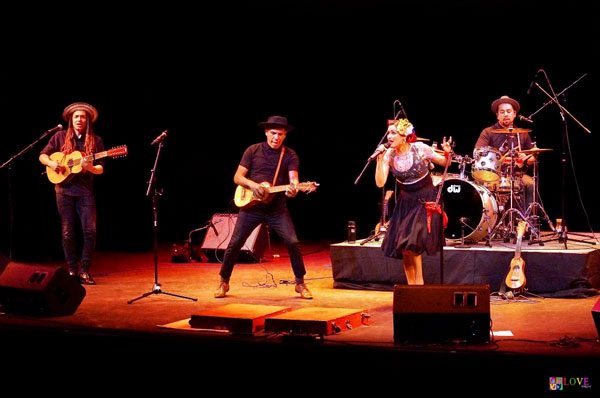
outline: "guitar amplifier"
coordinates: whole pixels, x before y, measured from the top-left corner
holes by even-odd
[[[205,230],[191,233],[191,257],[196,261],[222,262],[225,250],[229,243],[238,218],[238,214],[233,213],[231,214],[214,214],[211,219],[212,224],[215,228],[210,227]],[[246,263],[260,262],[262,258],[268,242],[268,235],[266,225],[260,224],[254,230],[247,239],[240,252],[237,262]]]
[[[450,341],[488,342],[490,334],[490,285],[394,285],[393,312],[394,342],[405,342],[430,343]]]

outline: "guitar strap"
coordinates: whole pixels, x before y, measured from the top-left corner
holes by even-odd
[[[279,160],[275,174],[272,184],[272,186],[275,186],[278,175],[282,161],[285,150],[285,148],[283,145],[282,148]]]

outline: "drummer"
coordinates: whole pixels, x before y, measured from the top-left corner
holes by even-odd
[[[529,135],[529,130],[519,128],[514,125],[514,121],[520,109],[520,105],[518,101],[507,96],[502,96],[491,103],[491,108],[497,118],[497,122],[493,125],[485,128],[481,133],[475,145],[475,150],[482,147],[491,147],[499,150],[503,156],[502,173],[509,173],[511,160],[510,153],[511,149],[515,149],[517,155],[513,175],[519,180],[524,189],[525,197],[525,201],[523,211],[526,211],[533,198],[533,178],[525,172],[529,171],[527,166],[533,164],[534,160],[533,156],[520,152],[534,147],[533,143]]]

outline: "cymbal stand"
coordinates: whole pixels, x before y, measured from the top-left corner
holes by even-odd
[[[532,156],[534,157],[533,178],[533,194],[532,203],[530,203],[525,213],[527,217],[533,224],[537,226],[539,231],[541,226],[540,217],[537,212],[539,210],[542,214],[542,219],[547,222],[554,234],[556,230],[553,224],[542,205],[537,201],[539,195],[538,188],[539,176],[538,171],[539,163],[538,154],[534,153]],[[541,247],[543,245],[543,241],[540,239],[538,243]],[[529,244],[537,243],[531,239],[530,238]]]
[[[510,206],[504,213],[495,228],[491,236],[495,236],[498,230],[503,223],[505,218],[509,215],[508,230],[508,234],[504,239],[507,243],[510,239],[511,235],[514,235],[515,229],[515,225],[513,215],[513,213],[517,213],[518,216],[528,224],[531,232],[536,236],[538,240],[540,239],[538,231],[530,222],[522,211],[514,206],[515,201],[514,196],[514,178],[515,156],[518,152],[514,147],[514,142],[512,142],[510,152],[511,160],[509,168],[510,182]]]

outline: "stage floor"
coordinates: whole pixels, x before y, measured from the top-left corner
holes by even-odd
[[[297,371],[309,371],[312,376],[303,378],[305,384],[317,385],[336,375],[346,375],[343,384],[352,390],[351,378],[370,375],[363,383],[375,383],[373,372],[387,377],[381,383],[394,385],[393,375],[434,381],[461,376],[475,382],[475,375],[489,383],[496,378],[513,378],[517,368],[524,373],[518,383],[546,392],[549,377],[586,376],[595,379],[596,389],[600,388],[599,368],[600,344],[591,311],[599,297],[573,298],[550,298],[518,296],[510,301],[492,294],[490,298],[493,339],[488,343],[398,344],[393,339],[393,292],[334,288],[330,242],[304,244],[307,283],[314,296],[314,300],[302,300],[294,291],[293,276],[286,252],[275,244],[273,248],[276,256],[256,264],[239,264],[235,267],[228,298],[216,299],[211,296],[219,282],[219,263],[172,263],[168,245],[160,248],[157,275],[155,273],[153,253],[97,253],[92,272],[98,285],[85,287],[87,294],[73,315],[47,318],[9,314],[0,315],[0,337],[3,349],[2,366],[15,370],[23,366],[58,367],[63,374],[74,363],[94,370],[94,379],[109,369],[119,369],[121,379],[131,370],[150,369],[179,376],[193,374],[209,379],[244,374],[285,374],[284,390],[294,385]],[[318,339],[263,332],[248,336],[233,335],[224,331],[185,328],[186,320],[199,311],[218,308],[227,304],[247,304],[288,307],[295,309],[318,307],[367,309],[370,316],[368,324]],[[165,294],[153,294],[132,303],[127,302],[153,290],[156,275],[163,292],[197,299],[197,301]],[[109,361],[109,368],[98,365],[103,361]],[[260,383],[281,383],[271,379]]]

